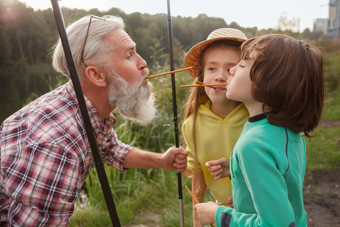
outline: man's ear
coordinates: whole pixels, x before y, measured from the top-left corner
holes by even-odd
[[[85,70],[85,75],[88,80],[95,85],[101,87],[106,87],[108,83],[107,79],[107,75],[105,71],[95,66],[87,66]]]

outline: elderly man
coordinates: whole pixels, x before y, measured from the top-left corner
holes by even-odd
[[[5,120],[0,128],[1,173],[0,178],[0,224],[6,223],[12,226],[32,226],[41,225],[66,226],[74,209],[74,204],[79,194],[82,185],[90,170],[93,163],[93,158],[79,110],[72,83],[68,82],[32,102]],[[183,172],[186,167],[187,152],[181,148],[170,148],[164,153],[155,153],[132,147],[119,141],[113,127],[115,119],[111,112],[116,109],[124,116],[144,124],[152,120],[155,112],[151,90],[151,85],[145,77],[148,73],[146,61],[136,52],[136,45],[125,31],[122,19],[118,17],[108,16],[101,18],[90,16],[86,16],[69,26],[67,30],[69,40],[89,114],[99,148],[100,155],[105,164],[123,171],[129,168],[154,168],[175,169],[179,172]],[[70,77],[61,43],[58,41],[53,54],[53,65],[56,70]]]

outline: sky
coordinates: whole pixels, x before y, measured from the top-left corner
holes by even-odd
[[[240,0],[170,0],[171,16],[195,17],[201,14],[206,14],[210,17],[219,17],[224,19],[227,24],[234,22],[238,23],[242,27],[257,27],[261,29],[275,28],[280,17],[284,17],[290,20],[299,19],[301,33],[306,27],[312,30],[314,18],[328,18],[328,6],[329,0]],[[89,9],[96,8],[101,11],[105,11],[113,7],[118,8],[128,14],[135,12],[152,14],[167,13],[167,0],[62,0],[58,0],[59,5],[71,8]],[[26,3],[33,8],[37,10],[51,8],[51,1],[47,0],[18,0]]]

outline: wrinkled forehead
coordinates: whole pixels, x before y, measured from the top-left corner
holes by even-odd
[[[117,29],[112,32],[104,37],[103,40],[105,43],[106,47],[109,52],[113,52],[122,51],[133,49],[136,47],[136,44],[126,32],[122,29]]]

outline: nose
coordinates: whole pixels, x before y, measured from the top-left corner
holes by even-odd
[[[138,53],[138,59],[139,57],[138,62],[138,69],[142,70],[147,67],[147,63]]]
[[[226,71],[225,69],[221,69],[221,71],[220,69],[216,75],[215,80],[215,81],[219,82],[223,82],[222,83],[226,81],[230,75],[229,71],[228,70]]]
[[[230,69],[230,72],[231,76],[234,76],[236,72],[236,69],[237,65],[233,67]]]

